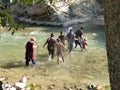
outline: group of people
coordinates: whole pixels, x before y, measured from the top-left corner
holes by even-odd
[[[61,57],[64,63],[64,61],[63,52],[65,47],[64,46],[64,45],[60,39],[59,38],[55,39],[54,36],[54,35],[55,34],[51,33],[49,38],[48,38],[43,46],[44,47],[47,43],[47,47],[49,55],[49,60],[53,59],[54,58],[55,46],[57,49],[57,61],[58,65],[59,63],[60,59],[59,61],[60,57]],[[62,36],[61,37],[62,39]]]
[[[57,39],[55,38],[53,33],[51,33],[49,38],[47,38],[47,39],[43,46],[44,48],[47,44],[48,56],[49,54],[49,60],[53,59],[54,57],[55,47],[57,51],[56,50],[57,54],[57,64],[61,63],[60,62],[60,60],[61,58],[64,63],[64,55],[63,55],[65,47],[65,40],[67,41],[68,49],[71,54],[73,49],[74,44],[75,42],[75,47],[76,49],[77,45],[79,45],[82,51],[83,50],[85,49],[86,51],[86,45],[88,45],[86,42],[87,39],[82,37],[83,33],[83,28],[82,26],[79,30],[75,31],[75,33],[73,32],[73,28],[71,27],[69,27],[66,33],[66,34],[65,36],[61,30],[60,34]],[[35,48],[37,48],[37,44],[36,46],[35,43],[36,39],[34,37],[30,39],[31,40],[27,42],[25,48],[26,46],[26,52],[25,56],[26,62],[26,66],[29,66],[29,62],[32,61],[32,64],[36,64],[35,57]]]
[[[73,46],[74,42],[75,44],[75,48],[76,48],[78,44],[83,52],[84,48],[86,51],[86,45],[88,45],[86,41],[87,41],[87,38],[84,38],[83,35],[84,32],[83,31],[84,28],[82,27],[79,28],[81,29],[74,31],[76,32],[73,32],[73,28],[72,27],[68,27],[70,28],[68,29],[66,34],[67,36],[66,35],[68,43],[68,47],[70,54],[72,52],[74,44]]]

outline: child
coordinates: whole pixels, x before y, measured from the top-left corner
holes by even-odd
[[[64,63],[64,58],[63,53],[64,47],[63,42],[62,44],[58,38],[56,42],[57,54],[57,64],[59,64],[60,60],[60,58],[61,56]]]
[[[86,43],[87,39],[88,38],[84,38],[81,45],[82,49],[83,52],[84,49],[87,50],[86,48],[86,44],[88,47],[87,41]]]

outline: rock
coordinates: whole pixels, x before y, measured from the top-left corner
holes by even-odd
[[[53,86],[49,86],[48,89],[53,89],[55,87]]]
[[[29,16],[35,16],[33,15],[37,16],[35,15],[40,16],[46,13],[47,14],[49,15],[55,13],[55,11],[54,7],[51,6],[45,3],[39,3],[34,6],[26,7],[26,11]]]
[[[89,90],[97,88],[96,87],[96,85],[94,84],[90,84],[90,86],[89,84],[87,88],[89,89]]]
[[[22,80],[21,81],[21,82],[26,83],[27,81],[27,77],[23,76]]]
[[[1,81],[5,80],[5,78],[0,78],[0,82]]]
[[[67,26],[72,24],[81,23],[91,19],[97,18],[102,16],[102,9],[100,5],[95,1],[92,1],[92,2],[88,0],[89,1],[83,0],[77,0],[70,2],[70,5],[69,3],[61,2],[56,3],[55,5],[51,5],[44,2],[45,3],[38,3],[34,5],[28,6],[26,8],[26,6],[22,4],[17,4],[19,3],[9,5],[10,10],[15,14],[14,17],[17,22],[24,22],[28,24],[36,25],[40,25],[55,26]],[[103,21],[101,21],[101,23],[96,22],[99,24],[103,24]]]
[[[103,86],[102,84],[98,84],[96,88],[98,90],[102,90]]]
[[[56,85],[57,84],[53,84],[51,85],[55,87]]]
[[[3,86],[6,88],[10,88],[11,86],[9,82],[8,82]]]
[[[21,82],[16,82],[15,85],[16,89],[19,90],[20,88],[20,90],[25,88],[26,86],[26,84]]]
[[[69,88],[68,90],[74,90],[70,88]]]
[[[21,15],[25,12],[25,8],[26,8],[23,4],[17,3],[9,5],[9,9],[16,15]]]

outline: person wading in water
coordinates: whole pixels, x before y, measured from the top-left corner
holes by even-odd
[[[27,42],[25,47],[26,49],[25,57],[26,61],[25,65],[26,63],[26,66],[29,66],[30,59],[32,62],[32,64],[36,64],[35,57],[35,48],[37,48],[37,44],[36,46],[35,43],[36,39],[34,37],[30,39],[31,40]]]
[[[60,60],[61,57],[62,59],[63,63],[64,61],[64,54],[63,56],[64,47],[63,43],[60,42],[60,39],[57,39],[56,43],[57,53],[57,64],[59,64]]]
[[[49,55],[49,60],[53,59],[54,57],[55,45],[56,41],[54,37],[54,35],[55,34],[51,33],[49,38],[48,38],[43,46],[44,47],[47,43],[47,47]]]

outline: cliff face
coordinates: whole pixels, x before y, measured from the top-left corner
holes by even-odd
[[[43,23],[43,24],[47,23],[49,24],[53,24],[58,23],[58,25],[62,25],[67,22],[73,20],[77,20],[81,19],[81,22],[85,20],[85,19],[87,20],[97,18],[102,16],[102,8],[100,4],[94,0],[78,0],[74,1],[74,0],[68,3],[64,2],[59,2],[54,5],[50,5],[45,3],[37,3],[36,5],[28,6],[27,7],[21,4],[18,4],[18,3],[10,5],[9,7],[14,13],[15,20],[26,22],[33,24],[34,22],[34,24],[38,24],[38,25]]]

